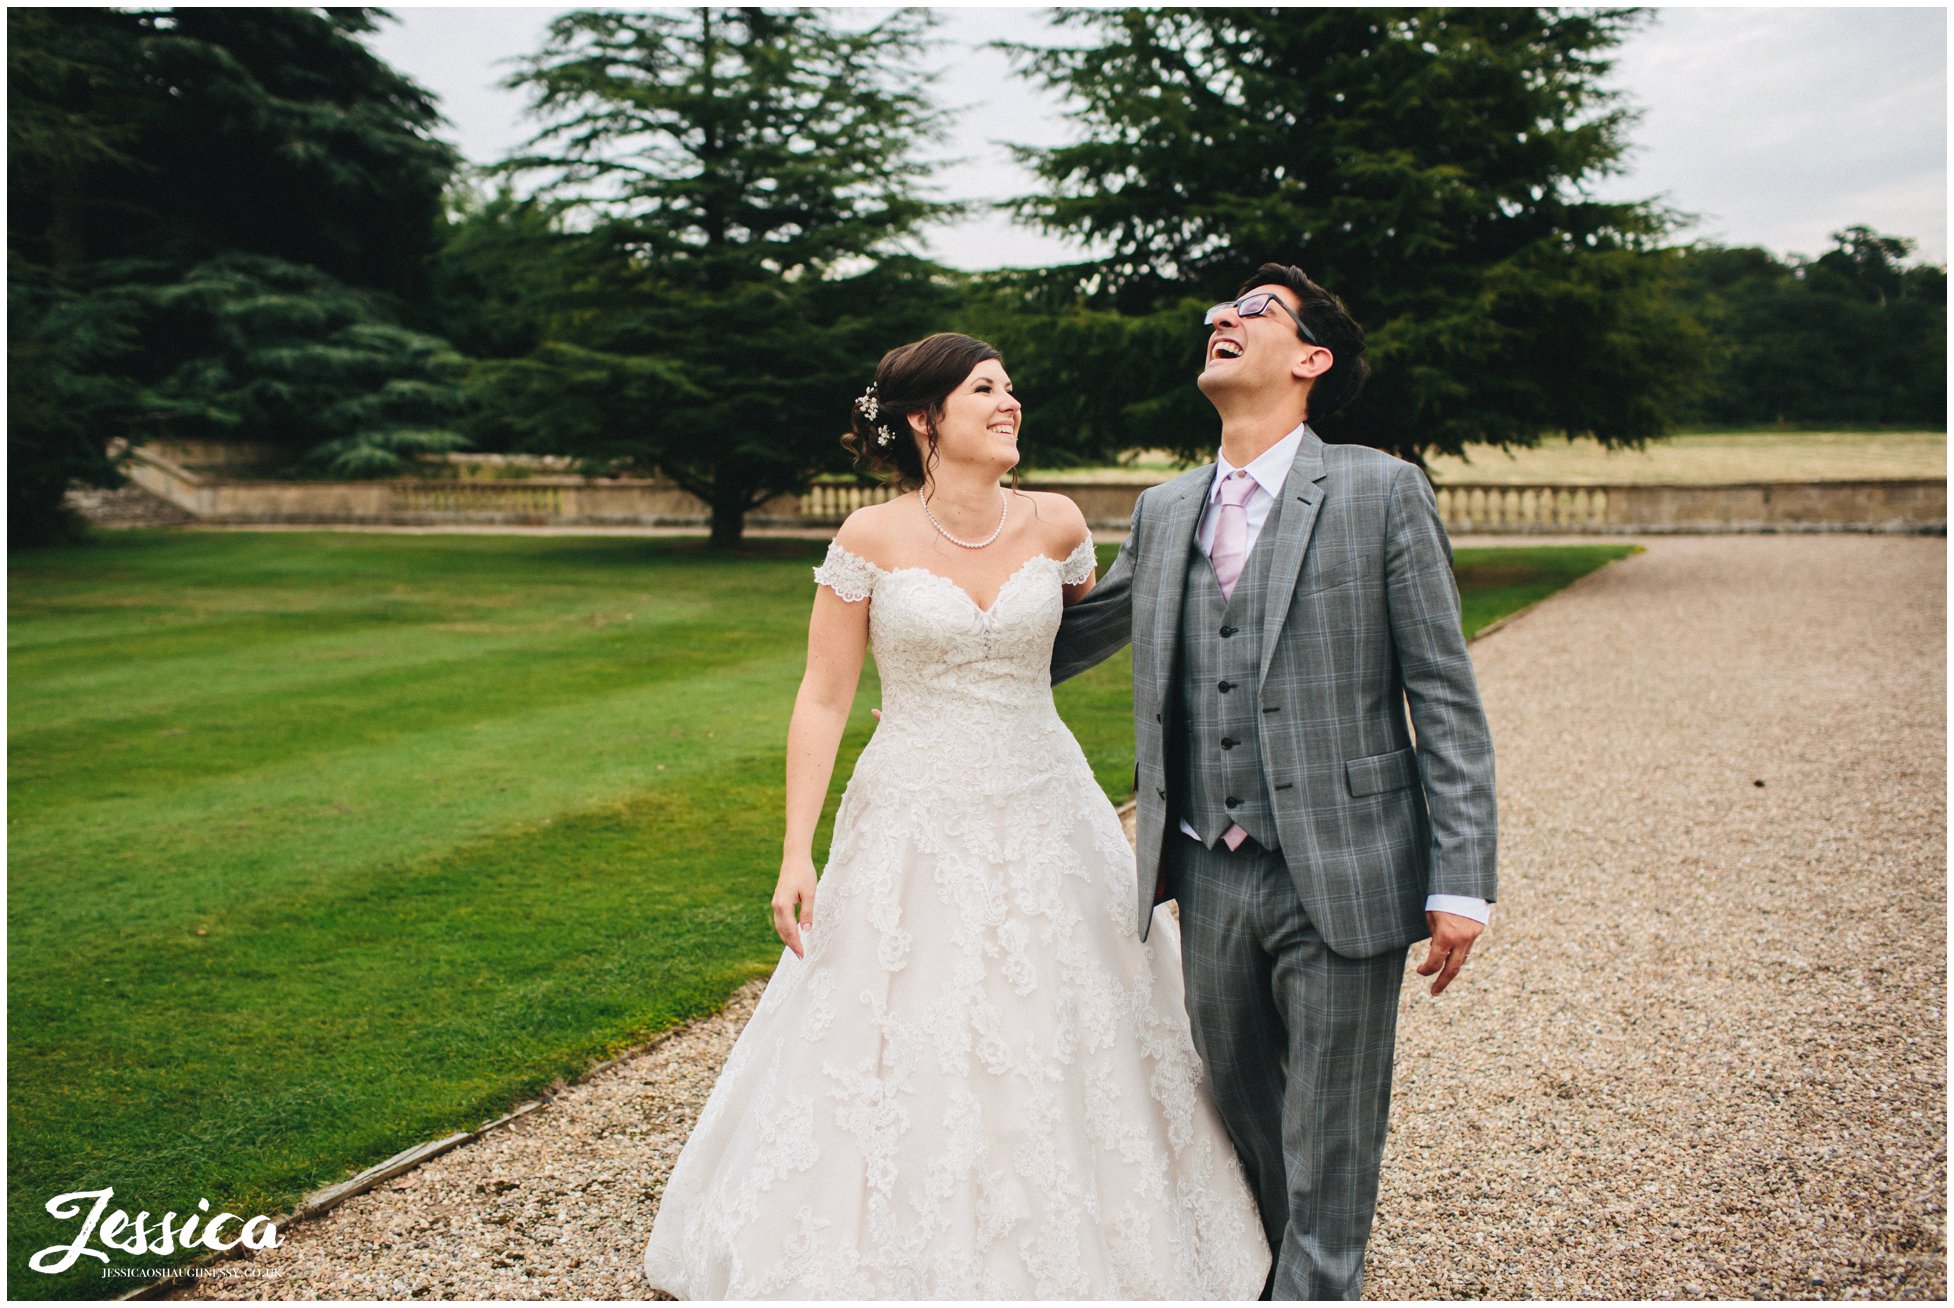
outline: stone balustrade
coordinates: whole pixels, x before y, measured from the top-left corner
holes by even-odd
[[[521,477],[411,478],[341,482],[252,479],[232,474],[253,464],[233,451],[161,446],[138,447],[127,471],[143,488],[206,521],[242,523],[354,523],[528,525],[703,526],[710,520],[706,504],[668,482],[651,479],[592,479],[560,474]],[[1575,534],[1824,530],[1945,532],[1946,482],[1925,479],[1707,485],[1454,485],[1435,488],[1440,512],[1450,534]],[[755,527],[832,528],[856,508],[891,498],[892,488],[823,480],[802,494],[778,496],[747,515]],[[1058,475],[1023,479],[1027,488],[1061,492],[1076,501],[1096,529],[1126,527],[1142,484]]]

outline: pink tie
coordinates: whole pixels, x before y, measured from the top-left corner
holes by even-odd
[[[1232,598],[1232,591],[1243,570],[1247,549],[1247,526],[1245,501],[1259,483],[1242,469],[1222,481],[1220,502],[1210,558],[1224,598]],[[1249,834],[1238,824],[1231,824],[1221,839],[1231,851],[1236,851]]]
[[[1258,483],[1243,471],[1238,471],[1222,481],[1221,500],[1210,556],[1218,582],[1225,598],[1232,598],[1232,591],[1242,572],[1247,551],[1247,524],[1245,502]]]

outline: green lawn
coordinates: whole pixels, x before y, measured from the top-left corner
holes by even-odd
[[[113,1208],[271,1213],[406,1146],[480,1124],[552,1082],[717,1005],[779,958],[765,906],[778,868],[783,742],[801,666],[817,541],[753,542],[737,559],[712,558],[696,540],[640,538],[129,531],[9,561],[9,1279],[13,1296],[102,1297],[132,1288],[86,1265],[58,1278],[27,1270],[30,1253],[74,1235],[42,1208],[57,1193],[114,1186]],[[1634,546],[1457,550],[1470,631]],[[1130,660],[1126,653],[1058,690],[1059,703],[1111,796],[1124,800],[1131,777]],[[879,702],[871,664],[837,763],[828,820]]]

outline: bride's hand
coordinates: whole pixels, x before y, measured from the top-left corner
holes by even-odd
[[[775,929],[787,947],[799,958],[804,958],[805,952],[800,929],[813,926],[816,874],[811,858],[794,858],[784,861],[771,905]]]

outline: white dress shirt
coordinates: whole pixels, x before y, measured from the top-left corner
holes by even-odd
[[[1304,422],[1244,467],[1255,484],[1244,503],[1247,528],[1244,556],[1253,549],[1262,527],[1283,488],[1308,425]],[[1223,480],[1233,475],[1237,468],[1218,452],[1214,477],[1207,498],[1207,508],[1198,527],[1196,539],[1203,556],[1211,553],[1219,514],[1213,511],[1219,500]],[[1489,922],[1490,904],[1482,898],[1434,893],[1428,896],[1426,909],[1463,915],[1483,924]],[[1185,818],[1180,819],[1180,829],[1198,842],[1202,839]]]

